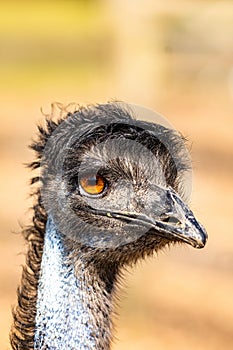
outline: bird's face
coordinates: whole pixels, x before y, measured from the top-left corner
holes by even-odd
[[[86,140],[83,145],[77,144],[72,146],[68,155],[64,161],[64,171],[62,177],[53,183],[54,192],[59,199],[62,208],[59,214],[53,213],[59,227],[62,232],[83,245],[106,251],[118,250],[127,255],[129,249],[135,249],[143,255],[147,251],[153,251],[171,242],[185,242],[197,248],[204,247],[207,237],[206,231],[198,222],[182,197],[181,185],[181,176],[187,169],[177,155],[179,150],[171,151],[155,136],[138,130],[124,132],[118,128],[114,134],[114,127],[108,135],[92,142]],[[176,148],[180,141],[174,141],[174,136],[169,135],[172,143],[171,149]]]

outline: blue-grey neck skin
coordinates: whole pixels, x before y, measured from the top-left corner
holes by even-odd
[[[71,349],[84,349],[88,350],[93,349],[108,349],[109,345],[109,335],[103,336],[101,328],[107,327],[111,328],[110,322],[106,317],[106,309],[101,314],[101,301],[97,290],[101,288],[98,280],[94,281],[94,297],[92,286],[89,285],[84,266],[80,263],[78,271],[69,263],[66,251],[65,251],[61,235],[57,230],[51,218],[49,218],[47,223],[41,267],[39,284],[38,288],[37,309],[35,332],[35,350],[48,349],[52,350]],[[107,329],[104,330],[108,333]]]

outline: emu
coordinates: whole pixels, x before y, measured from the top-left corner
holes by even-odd
[[[32,350],[47,349],[53,350],[70,349],[110,349],[113,331],[112,316],[114,309],[114,301],[122,270],[125,266],[132,265],[138,260],[150,255],[168,245],[179,243],[186,243],[196,248],[203,248],[207,239],[206,231],[196,219],[186,203],[182,180],[190,166],[185,149],[183,138],[175,131],[164,126],[135,119],[131,108],[113,102],[78,108],[74,113],[70,113],[56,121],[46,117],[46,127],[39,127],[38,139],[30,146],[36,152],[36,159],[29,165],[33,170],[37,169],[41,173],[33,177],[31,182],[36,188],[33,193],[35,199],[32,224],[23,229],[23,234],[28,243],[28,250],[20,287],[18,289],[18,303],[13,312],[14,321],[10,335],[12,349]]]

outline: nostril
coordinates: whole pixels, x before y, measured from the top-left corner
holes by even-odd
[[[163,218],[162,219],[163,222],[167,222],[171,224],[178,225],[182,225],[181,221],[175,217],[173,216],[166,216]]]

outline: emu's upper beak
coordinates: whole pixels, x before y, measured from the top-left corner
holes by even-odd
[[[207,233],[203,226],[198,222],[189,208],[182,200],[174,190],[168,189],[166,192],[166,206],[164,207],[164,211],[157,215],[158,209],[156,208],[148,210],[143,213],[121,212],[111,212],[111,216],[122,220],[131,221],[155,230],[157,235],[158,235],[169,240],[177,240],[185,242],[196,248],[202,248],[205,246],[207,239]]]

